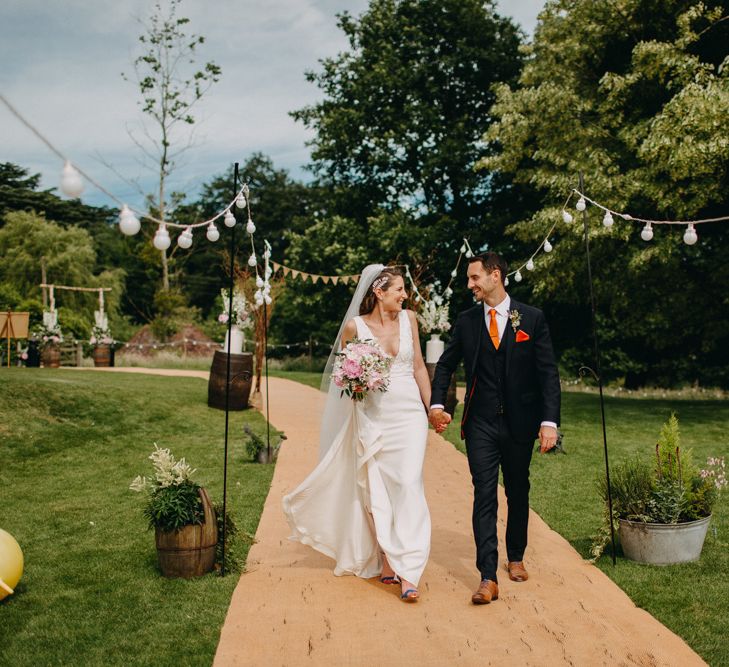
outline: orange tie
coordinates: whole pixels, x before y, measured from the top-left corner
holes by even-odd
[[[497,322],[496,317],[496,310],[492,308],[489,311],[490,318],[489,329],[489,334],[494,347],[498,350],[500,342],[499,338]]]

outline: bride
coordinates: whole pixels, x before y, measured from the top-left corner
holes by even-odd
[[[417,587],[429,555],[431,523],[424,494],[422,474],[427,436],[427,408],[430,404],[431,387],[421,352],[415,314],[401,307],[407,296],[403,275],[398,269],[377,264],[367,266],[363,271],[356,291],[338,334],[323,377],[322,387],[328,394],[321,427],[319,463],[307,478],[283,500],[284,511],[293,533],[290,539],[299,541],[335,559],[335,575],[353,574],[365,578],[380,576],[382,583],[401,585],[401,599],[414,603],[419,597]],[[335,354],[355,338],[375,340],[393,359],[388,390],[384,392],[371,392],[361,403],[339,395],[342,391],[330,380]]]

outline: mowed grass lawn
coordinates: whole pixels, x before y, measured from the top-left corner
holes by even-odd
[[[642,565],[625,559],[618,544],[617,566],[613,566],[609,551],[597,563],[634,601],[679,635],[710,664],[716,667],[729,665],[729,495],[728,491],[720,498],[700,561],[696,563],[664,567]],[[596,394],[564,392],[562,403],[562,413],[565,454],[534,455],[531,468],[531,506],[555,530],[565,537],[583,557],[590,558],[591,537],[600,526],[602,508],[595,479],[605,473],[599,400]],[[607,397],[606,418],[611,465],[638,452],[650,459],[662,424],[674,412],[679,416],[683,447],[693,449],[695,463],[702,465],[708,456],[726,456],[729,464],[729,404],[721,400],[622,398]],[[318,388],[320,374],[276,371],[278,375]],[[444,435],[465,453],[458,426],[463,410],[459,404],[454,422]]]
[[[207,383],[200,379],[86,371],[2,368],[0,374],[0,527],[15,535],[25,554],[25,572],[14,594],[0,603],[0,665],[27,666],[58,664],[95,665],[210,665],[238,574],[222,577],[212,574],[193,580],[164,579],[158,571],[153,531],[148,531],[142,515],[143,496],[127,489],[135,475],[152,473],[147,457],[157,443],[196,467],[195,481],[208,488],[214,500],[222,500],[224,413],[207,407]],[[247,462],[241,433],[244,421],[264,435],[266,423],[257,411],[231,413],[228,476],[228,505],[242,532],[255,533],[274,468]],[[245,557],[249,545],[243,542],[239,550]]]
[[[627,560],[618,547],[617,565],[613,566],[609,547],[597,565],[631,597],[637,606],[645,609],[681,637],[712,666],[729,666],[729,492],[720,497],[699,563],[670,566],[650,566]],[[589,558],[591,538],[601,523],[602,502],[597,491],[596,478],[605,474],[599,400],[596,394],[564,392],[562,396],[562,426],[565,454],[534,455],[532,459],[530,505],[555,530],[565,537],[583,557]],[[606,397],[605,404],[610,466],[639,452],[650,460],[662,425],[673,411],[679,417],[683,449],[692,448],[695,462],[701,467],[709,456],[729,456],[729,406],[726,401],[709,401]],[[454,422],[444,435],[461,450],[465,451],[457,429],[463,408],[459,404]]]

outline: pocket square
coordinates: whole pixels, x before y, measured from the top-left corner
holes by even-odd
[[[530,335],[521,329],[516,332],[516,341],[517,343],[524,342],[530,340]]]

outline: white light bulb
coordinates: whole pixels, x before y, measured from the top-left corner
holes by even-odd
[[[266,304],[269,305],[272,303],[272,298],[268,295],[267,294],[264,298]]]
[[[453,295],[453,291],[451,288],[447,288],[444,293],[444,297],[448,298]]]
[[[553,247],[549,241],[548,240],[544,242],[543,248],[545,253],[550,253],[553,249]]]
[[[521,282],[522,278],[522,275],[520,271],[518,269],[514,275],[514,278],[516,282]]]
[[[122,233],[126,235],[134,235],[139,232],[141,225],[140,221],[136,217],[133,212],[129,209],[127,205],[123,205],[119,218],[119,228]]]
[[[234,215],[229,209],[225,211],[224,219],[224,223],[227,227],[231,228],[235,226],[236,220]]]
[[[178,246],[183,249],[188,249],[192,246],[193,240],[192,231],[190,227],[186,227],[183,231],[178,237],[177,242]]]
[[[257,259],[255,254],[251,254],[248,260],[248,265],[252,267],[256,266],[257,262]]]
[[[529,271],[533,271],[535,267],[534,263],[532,259],[530,259],[526,264],[526,269]]]
[[[245,208],[246,204],[246,200],[244,195],[240,192],[236,198],[235,203],[235,204],[237,208]]]
[[[169,248],[171,244],[171,240],[168,232],[164,224],[160,224],[156,232],[154,237],[153,242],[154,247],[161,251],[163,251]]]
[[[220,238],[220,234],[215,224],[211,222],[208,227],[206,233],[206,238],[211,242],[215,242]]]
[[[504,284],[506,286],[508,286],[510,281],[509,280],[508,275],[505,279]]]
[[[78,198],[82,192],[84,187],[82,178],[78,171],[73,166],[69,161],[66,161],[62,170],[61,183],[61,189],[66,195],[72,198]]]
[[[563,221],[567,224],[569,224],[573,222],[573,217],[568,211],[564,210],[563,209],[562,215]]]
[[[251,235],[255,233],[256,229],[256,227],[253,221],[249,218],[247,223],[246,226],[246,232]]]
[[[463,254],[466,252],[466,248],[465,244],[463,244],[460,249],[460,253]]]
[[[689,223],[689,224],[684,234],[683,238],[684,242],[688,245],[692,245],[696,243],[698,239],[698,237],[693,223]]]
[[[465,254],[467,259],[468,258],[470,259],[473,255],[473,254],[471,250],[467,250],[466,254]]]
[[[642,230],[640,235],[643,240],[647,242],[652,240],[654,235],[651,223],[646,223],[645,227]]]
[[[586,202],[584,198],[585,197],[580,197],[576,204],[576,209],[581,212],[585,210],[586,208]]]
[[[263,279],[259,276],[256,276],[256,280],[255,281],[256,287],[260,289],[261,288],[263,287],[264,283]]]
[[[613,226],[614,222],[612,215],[610,211],[606,211],[602,221],[603,225],[607,228],[611,228]]]
[[[457,275],[457,271],[455,268],[451,273],[451,277],[455,278]]]

